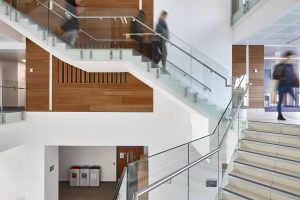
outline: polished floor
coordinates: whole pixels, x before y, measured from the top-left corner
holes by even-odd
[[[240,114],[244,116],[242,117],[249,119],[247,120],[259,121],[276,123],[293,124],[300,125],[300,112],[283,112],[283,114],[286,119],[286,121],[278,121],[277,118],[277,113],[275,112],[265,112],[265,110],[263,109],[246,109],[248,110],[242,109]]]
[[[69,182],[60,182],[59,187],[59,200],[111,200],[113,197],[117,184],[118,183],[112,182],[104,182],[98,187],[70,187],[68,183]]]

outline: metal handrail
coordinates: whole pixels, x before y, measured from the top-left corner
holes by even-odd
[[[227,127],[224,135],[217,149],[214,150],[197,160],[196,160],[180,169],[157,181],[147,187],[141,191],[139,192],[134,193],[134,197],[133,195],[134,200],[138,200],[140,196],[144,195],[144,194],[148,193],[153,190],[165,183],[171,180],[175,177],[188,170],[199,163],[217,153],[220,151],[223,145],[228,134],[230,128],[233,122],[236,117],[237,113],[238,113],[243,102],[243,100],[241,100],[233,117],[231,121]],[[244,91],[243,96],[244,97],[252,84],[250,83],[251,84],[247,84],[246,90]]]
[[[177,69],[178,70],[182,72],[183,74],[188,76],[194,81],[205,88],[206,91],[207,89],[210,93],[212,90],[210,88],[201,82],[199,81],[191,75],[186,72],[177,66],[173,63],[167,60],[167,62]]]
[[[113,200],[117,200],[118,196],[118,194],[120,190],[123,180],[124,180],[127,169],[127,167],[124,167],[122,174],[118,182],[118,184],[113,197]]]
[[[73,17],[79,19],[107,19],[126,18],[130,18],[134,21],[136,21],[142,25],[146,28],[150,30],[153,34],[157,35],[162,39],[169,43],[193,59],[201,64],[212,72],[216,74],[223,79],[224,79],[226,88],[227,87],[231,87],[233,85],[229,85],[228,82],[227,78],[222,75],[218,72],[210,67],[206,64],[180,47],[152,29],[152,28],[142,22],[135,17],[133,16],[87,16],[81,17],[83,16],[77,16],[70,12],[60,5],[54,1],[51,2],[61,9],[66,12]],[[80,28],[81,31],[94,40],[97,41],[97,39],[92,36],[85,31],[84,31],[81,29]],[[48,7],[38,0],[35,0],[38,2],[48,9],[49,10],[57,15],[59,15],[50,9]]]

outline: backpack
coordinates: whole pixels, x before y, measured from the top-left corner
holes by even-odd
[[[273,79],[277,80],[281,80],[283,76],[284,64],[282,63],[278,64],[277,64],[273,73]]]

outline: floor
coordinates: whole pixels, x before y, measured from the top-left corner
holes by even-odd
[[[300,112],[292,112],[284,113],[283,111],[283,114],[286,119],[286,121],[278,121],[277,118],[277,113],[275,112],[265,112],[265,110],[263,109],[246,109],[248,110],[243,109],[242,108],[241,113],[245,118],[247,115],[247,119],[249,120],[256,121],[260,121],[276,123],[293,124],[300,125]]]
[[[59,187],[59,200],[111,200],[113,197],[117,184],[116,182],[102,182],[99,187],[70,187],[68,182],[60,182]]]

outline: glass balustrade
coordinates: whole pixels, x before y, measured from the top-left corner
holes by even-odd
[[[6,124],[20,121],[25,120],[26,115],[25,117],[26,93],[26,86],[24,82],[11,81],[7,80],[0,80],[0,115],[1,117],[0,124],[4,125]]]
[[[232,156],[237,148],[239,144],[238,142],[241,137],[242,132],[246,127],[246,120],[243,116],[243,112],[240,108],[242,104],[244,96],[250,87],[248,83],[245,88],[238,88],[244,91],[242,95],[235,95],[227,109],[228,110],[224,115],[217,128],[217,135],[219,139],[216,146],[204,154],[195,159],[187,159],[187,164],[178,168],[168,175],[162,176],[154,182],[149,182],[148,186],[143,189],[136,192],[127,198],[128,200],[153,199],[176,199],[180,200],[184,199],[189,200],[196,200],[201,199],[209,200],[222,199],[222,189],[228,182],[228,175],[233,166]],[[149,178],[151,175],[151,170],[149,170]],[[184,157],[189,157],[188,154]]]
[[[232,24],[234,24],[251,10],[257,3],[261,1],[262,0],[233,0],[233,13],[231,21]]]
[[[245,94],[247,90],[246,80],[243,77],[238,79],[238,84],[236,84],[234,95],[227,107],[226,110],[220,119],[214,131],[208,135],[193,141],[162,152],[154,155],[129,164],[127,168],[127,199],[132,200],[135,194],[157,182],[163,177],[167,176],[179,169],[199,160],[219,147],[223,143],[222,148],[216,153],[197,165],[172,179],[156,190],[143,195],[138,199],[149,199],[166,198],[195,199],[198,197],[205,199],[211,199],[217,195],[225,174],[230,163],[231,156],[237,144],[238,139],[237,132],[240,133],[242,129],[242,122],[238,114]],[[176,195],[172,196],[172,192],[177,191]],[[230,133],[226,135],[227,131]],[[212,185],[217,184],[216,187]]]
[[[140,21],[139,18],[128,15],[134,11],[126,13],[119,11],[113,11],[114,15],[120,13],[123,15],[107,16],[107,11],[86,7],[79,8],[77,12],[73,7],[60,0],[32,0],[18,1],[17,6],[13,7],[7,2],[2,0],[1,3],[2,15],[13,22],[15,26],[21,28],[28,37],[34,37],[38,39],[40,46],[54,52],[64,60],[77,62],[84,61],[96,61],[104,64],[108,61],[116,61],[130,67],[128,67],[130,72],[142,74],[146,79],[148,84],[155,83],[155,86],[168,92],[190,107],[194,111],[202,113],[209,113],[210,123],[210,129],[214,128],[230,100],[231,88],[231,79],[227,75],[227,71],[217,63],[200,52],[178,37],[171,33],[169,39],[156,32],[149,26]],[[62,27],[71,22],[79,25],[75,43],[70,42],[70,31],[63,31]],[[161,69],[163,68],[161,61],[157,63],[163,53],[164,44],[168,52],[166,66],[167,72]],[[138,27],[138,31],[132,31],[133,24]]]

